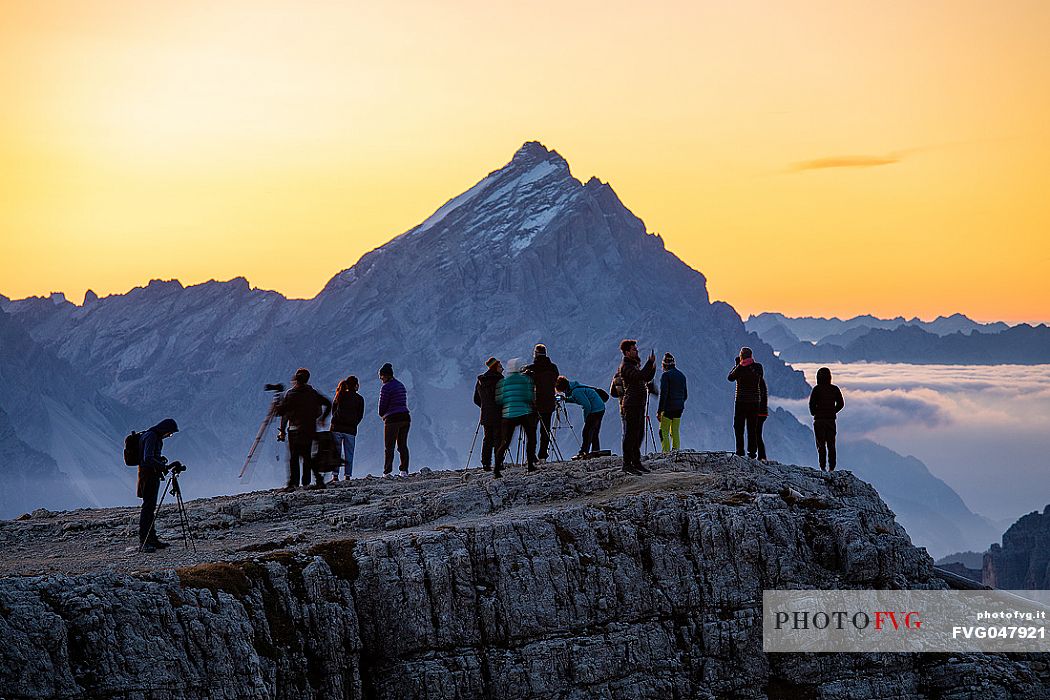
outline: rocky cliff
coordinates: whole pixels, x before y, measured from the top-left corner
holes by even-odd
[[[1022,517],[1007,530],[1002,537],[1002,544],[993,544],[984,555],[983,568],[983,582],[994,587],[1015,590],[1028,589],[1041,590],[1050,588],[1050,522],[1050,504],[1041,513],[1033,512]]]
[[[528,477],[514,468],[499,482],[480,471],[425,471],[400,482],[367,478],[318,492],[258,493],[189,502],[199,552],[175,548],[146,557],[128,550],[131,509],[38,513],[0,525],[0,694],[7,698],[782,698],[1049,697],[1046,658],[993,655],[764,655],[761,645],[761,590],[790,587],[944,588],[924,550],[915,548],[873,488],[849,474],[754,462],[718,453],[682,453],[649,461],[654,473],[641,479],[624,476],[615,459],[550,465]],[[178,532],[169,513],[162,522],[171,540]]]

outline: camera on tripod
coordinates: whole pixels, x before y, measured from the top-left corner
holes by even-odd
[[[172,473],[177,475],[185,471],[187,467],[179,461],[175,461],[170,464],[169,467]]]
[[[264,390],[274,392],[285,392],[285,386],[281,383],[269,383],[264,385]]]

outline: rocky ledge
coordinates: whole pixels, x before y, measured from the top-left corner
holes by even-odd
[[[623,475],[616,459],[553,464],[530,476],[513,469],[499,482],[479,470],[417,473],[405,481],[357,480],[316,492],[257,493],[188,502],[198,553],[175,547],[158,554],[138,555],[130,545],[133,508],[36,514],[0,526],[0,698],[697,698],[965,698],[1050,697],[1045,656],[953,655],[763,654],[761,642],[761,594],[767,588],[945,588],[925,550],[914,547],[874,489],[848,472],[825,474],[813,469],[757,462],[719,453],[681,453],[648,461],[654,473],[640,479]],[[168,538],[178,538],[167,514]]]

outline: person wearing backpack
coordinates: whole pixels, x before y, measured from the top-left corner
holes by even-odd
[[[161,481],[169,468],[168,461],[162,454],[163,441],[178,431],[177,422],[172,418],[167,418],[142,433],[138,436],[141,452],[138,462],[137,496],[142,499],[139,522],[139,538],[141,551],[149,553],[168,547],[169,543],[163,542],[158,538],[155,529],[158,496]],[[172,466],[179,464],[175,462]]]
[[[282,417],[277,441],[287,440],[289,451],[288,480],[284,492],[292,492],[300,482],[300,465],[301,465],[301,486],[311,488],[325,488],[323,476],[319,470],[315,472],[312,455],[313,445],[319,421],[323,424],[327,419],[331,410],[331,401],[320,393],[309,384],[310,372],[304,368],[299,368],[293,376],[293,386],[283,396],[276,412]],[[316,483],[311,487],[311,475]]]
[[[356,376],[351,375],[339,383],[332,406],[331,429],[341,456],[344,469],[344,480],[351,480],[358,425],[364,416],[364,398],[358,393],[359,381]],[[338,482],[339,472],[337,467],[331,481],[332,484]]]
[[[545,462],[549,455],[552,419],[556,408],[555,395],[555,386],[559,373],[558,367],[549,359],[545,345],[537,344],[534,349],[534,361],[523,369],[524,373],[530,376],[535,386],[535,408],[538,416],[539,434],[539,448],[538,459],[540,463]]]
[[[641,463],[641,448],[645,437],[646,415],[651,383],[655,375],[655,351],[651,352],[644,366],[641,362],[636,340],[626,339],[621,342],[620,347],[623,359],[614,377],[611,394],[620,398],[621,415],[624,425],[622,448],[623,452],[623,472],[638,476],[651,471]]]
[[[814,420],[814,432],[818,453],[819,466],[821,470],[835,471],[836,465],[836,417],[845,405],[840,389],[832,383],[832,375],[829,368],[823,367],[818,370],[816,375],[817,383],[813,389],[809,401],[809,408]]]
[[[688,396],[686,376],[676,368],[675,359],[672,354],[667,352],[662,361],[662,373],[660,381],[659,400],[657,412],[657,416],[660,426],[661,448],[664,452],[680,449],[680,429],[681,419]]]
[[[564,376],[559,376],[556,383],[556,388],[564,397],[565,403],[574,403],[581,406],[584,416],[584,424],[582,430],[581,447],[577,458],[585,458],[601,450],[600,443],[600,430],[605,411],[605,401],[598,390],[594,388],[575,381],[570,381]]]
[[[513,358],[507,362],[507,375],[497,384],[496,399],[501,406],[502,418],[502,440],[496,458],[493,474],[494,478],[500,478],[506,454],[513,439],[516,429],[520,426],[525,433],[527,468],[529,472],[536,471],[536,433],[538,418],[535,409],[535,391],[532,378],[523,372],[523,367],[520,358]]]

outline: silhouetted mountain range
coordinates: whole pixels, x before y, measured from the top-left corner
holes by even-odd
[[[166,453],[191,465],[183,484],[188,496],[278,485],[284,478],[284,451],[268,436],[252,483],[242,484],[234,477],[270,401],[262,384],[287,380],[299,365],[312,369],[314,386],[330,396],[338,380],[352,373],[360,377],[367,415],[360,429],[355,474],[376,473],[381,467],[381,426],[376,411],[379,366],[389,360],[408,389],[413,422],[410,438],[413,467],[463,467],[478,422],[471,389],[488,356],[528,358],[535,343],[544,342],[564,375],[598,386],[607,386],[620,358],[618,343],[624,337],[637,337],[644,351],[672,352],[689,378],[690,399],[682,423],[686,446],[705,449],[732,448],[733,385],[725,378],[740,345],[750,345],[765,368],[771,394],[800,399],[809,393],[803,374],[784,364],[727,303],[709,301],[705,277],[681,261],[624,206],[610,186],[594,178],[581,184],[560,155],[534,142],[523,145],[510,162],[438,209],[430,218],[337,274],[313,300],[294,300],[250,286],[244,278],[185,287],[177,281],[155,281],[127,293],[100,298],[90,293],[81,307],[58,296],[11,301],[0,298],[0,338],[4,352],[20,344],[2,368],[6,390],[0,400],[14,430],[0,433],[0,448],[21,456],[0,466],[1,477],[33,469],[42,488],[0,496],[0,514],[9,516],[34,506],[106,505],[133,501],[134,472],[121,464],[120,441],[127,430],[145,428],[164,417],[175,416],[183,430],[166,444]],[[983,522],[957,498],[936,523],[886,494],[917,541],[947,551],[967,548]],[[770,456],[788,463],[813,464],[812,432],[784,410],[776,410],[765,426]],[[891,450],[857,452],[857,473],[882,488],[885,463],[903,460]],[[905,464],[911,499],[950,490],[917,462]],[[606,445],[618,448],[620,430],[613,401],[601,436]],[[574,435],[567,429],[557,435],[567,453],[579,447]],[[851,469],[851,453],[842,451],[839,466]],[[569,413],[579,434],[580,413]]]
[[[767,339],[767,334],[778,325],[783,326],[795,339],[814,343],[825,342],[831,336],[836,336],[858,328],[892,330],[904,326],[913,326],[937,335],[947,335],[955,333],[998,333],[1010,327],[1004,322],[984,324],[975,321],[959,313],[940,317],[928,322],[915,318],[908,320],[901,316],[890,319],[882,319],[866,314],[847,319],[816,317],[789,317],[773,311],[750,316],[745,323],[747,329]],[[778,339],[782,331],[776,331]],[[781,346],[773,345],[780,351]]]

